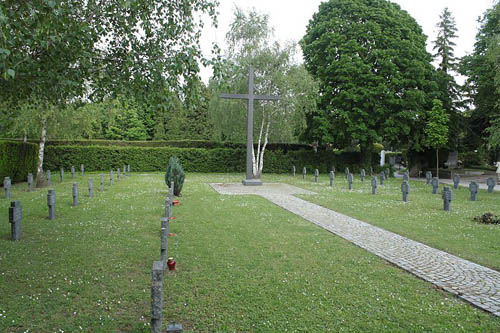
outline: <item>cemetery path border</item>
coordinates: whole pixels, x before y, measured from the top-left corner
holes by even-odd
[[[471,303],[475,306],[500,317],[500,272],[485,267],[383,229],[298,198],[293,194],[313,194],[315,193],[286,184],[265,184],[261,187],[245,187],[239,184],[209,184],[212,188],[221,194],[238,195],[259,195],[290,212],[298,215],[332,233],[339,236],[372,253],[421,278]]]

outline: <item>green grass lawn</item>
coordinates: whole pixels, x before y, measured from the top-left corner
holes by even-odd
[[[243,175],[187,174],[180,207],[174,207],[175,222],[170,225],[175,236],[169,239],[169,253],[177,262],[177,272],[165,274],[164,289],[164,322],[181,322],[185,330],[206,331],[324,331],[371,331],[380,332],[459,331],[496,332],[500,330],[500,319],[473,307],[338,237],[286,211],[262,198],[254,196],[221,196],[208,186],[207,182],[239,182]],[[26,193],[26,183],[14,185],[12,199],[20,200],[23,206],[22,241],[9,241],[8,201],[0,198],[0,260],[0,331],[64,332],[83,331],[105,332],[116,331],[149,331],[151,266],[160,256],[160,223],[167,191],[162,174],[134,175],[110,187],[103,193],[97,191],[98,175],[93,174],[95,198],[91,199],[85,194],[86,180],[79,177],[81,205],[71,207],[71,179],[63,183],[54,182],[57,195],[57,219],[49,222],[46,201],[47,189]],[[319,195],[306,198],[374,224],[385,223],[388,229],[425,243],[437,242],[440,248],[461,251],[476,261],[495,267],[499,251],[476,259],[475,253],[487,252],[486,239],[494,239],[498,228],[476,225],[470,219],[479,205],[492,209],[500,201],[497,192],[487,204],[487,195],[482,193],[474,206],[457,194],[450,213],[443,215],[441,201],[427,194],[427,188],[412,184],[409,204],[398,202],[399,194],[387,194],[400,183],[394,180],[375,198],[367,194],[368,188],[351,192],[341,189],[342,178],[338,176],[336,189],[328,189],[326,175],[318,185],[283,175],[265,176],[265,181],[283,181],[316,191]],[[452,228],[455,216],[462,219]],[[461,236],[447,235],[450,229]],[[432,226],[433,218],[440,228]]]

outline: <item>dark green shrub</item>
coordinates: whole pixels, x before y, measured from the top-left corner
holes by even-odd
[[[170,188],[172,180],[174,183],[174,195],[179,196],[181,192],[183,185],[185,177],[184,170],[178,158],[174,156],[169,159],[165,176],[165,181],[168,187]]]
[[[460,154],[459,158],[462,162],[464,167],[474,167],[481,166],[484,164],[484,160],[482,156],[479,152],[465,152]]]
[[[486,213],[482,215],[474,217],[474,220],[477,222],[487,224],[500,224],[500,217],[495,215],[491,213]]]
[[[36,144],[11,141],[0,141],[0,178],[2,182],[4,177],[10,177],[12,182],[17,182],[26,181],[27,173],[35,173],[38,159],[38,145]]]

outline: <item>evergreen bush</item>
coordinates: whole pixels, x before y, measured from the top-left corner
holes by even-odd
[[[28,173],[36,174],[36,169],[38,157],[38,145],[36,144],[11,141],[0,141],[0,180],[2,182],[4,177],[10,177],[13,183],[16,182],[26,181]]]
[[[174,183],[174,195],[180,196],[184,181],[185,177],[184,170],[178,158],[174,156],[169,159],[165,176],[165,181],[168,187],[170,188],[172,180]]]

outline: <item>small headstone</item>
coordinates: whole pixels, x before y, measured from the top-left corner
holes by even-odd
[[[350,172],[347,176],[348,185],[348,189],[351,190],[352,190],[353,176]]]
[[[5,177],[3,183],[3,185],[5,193],[5,197],[6,199],[10,199],[11,195],[11,181],[10,177]]]
[[[432,173],[429,171],[427,171],[426,174],[426,183],[427,185],[430,184],[432,177]]]
[[[407,170],[403,175],[403,181],[409,182],[409,174]]]
[[[333,187],[334,185],[334,180],[335,176],[334,171],[330,171],[329,180],[330,178],[330,187]]]
[[[33,190],[33,174],[31,173],[29,173],[27,178],[28,186],[28,192],[32,192]]]
[[[294,164],[292,167],[293,178],[294,177],[296,176],[296,168]]]
[[[72,179],[76,178],[75,177],[75,168],[73,165],[71,168]]]
[[[307,167],[303,167],[302,173],[303,177],[304,180],[306,176],[307,171],[306,168]]]
[[[314,177],[316,184],[318,181],[319,172],[318,169],[315,169]]]
[[[127,172],[129,177],[130,176],[131,168],[130,170],[130,166],[128,163],[127,168]]]
[[[366,176],[366,174],[365,169],[361,169],[360,175],[362,183],[363,181],[364,183],[364,180]]]
[[[62,166],[60,169],[60,181],[63,182],[64,182],[64,169]]]
[[[81,176],[84,176],[84,164],[81,164],[80,171],[81,169]]]
[[[104,175],[102,172],[100,175],[100,191],[103,192],[104,190]]]
[[[167,325],[167,333],[183,333],[182,324],[178,323],[175,323]]]
[[[113,185],[113,170],[110,170],[110,185]]]
[[[47,198],[47,202],[49,211],[49,219],[51,220],[55,219],[55,213],[56,195],[55,190],[48,190]]]
[[[167,246],[169,230],[168,226],[169,224],[169,219],[170,218],[166,217],[161,219],[161,260],[164,270],[167,266],[167,258],[168,260],[167,251]]]
[[[491,177],[487,179],[488,193],[493,193],[495,185],[496,185],[496,179],[492,177]]]
[[[402,198],[403,202],[407,202],[408,200],[408,194],[410,190],[410,188],[409,184],[407,180],[403,180],[402,184],[401,185]]]
[[[151,328],[152,333],[162,333],[162,321],[163,299],[163,265],[161,261],[155,261],[153,264],[152,273],[151,296],[152,305]]]
[[[381,171],[379,176],[380,180],[380,185],[383,186],[384,186],[385,174],[383,171]]]
[[[47,170],[46,172],[47,184],[49,186],[53,185],[51,183],[51,170]]]
[[[73,183],[72,192],[73,202],[73,206],[77,206],[78,204],[78,185],[77,183]]]
[[[473,181],[473,182],[470,183],[469,188],[469,189],[471,193],[471,201],[476,201],[477,199],[477,194],[479,187],[477,183]]]
[[[171,184],[169,190],[169,199],[172,204],[173,204],[174,198],[174,188],[175,184],[174,181],[171,181]]]
[[[126,176],[126,165],[124,165],[123,168],[123,177],[125,180]]]
[[[172,213],[171,214],[172,208],[172,203],[168,197],[165,201],[165,216],[166,218],[170,218]]]
[[[444,210],[446,211],[450,211],[451,202],[453,197],[453,195],[452,191],[449,187],[445,186],[442,191],[442,197],[444,205]]]
[[[22,211],[22,207],[20,203],[20,201],[13,201],[10,206],[9,209],[9,221],[11,224],[11,239],[14,240],[20,240],[21,238],[21,227]]]
[[[453,177],[454,188],[457,189],[459,189],[460,177],[461,176],[457,174],[456,173]]]
[[[374,195],[376,194],[377,182],[377,178],[374,176],[371,177],[372,194]]]
[[[89,198],[92,198],[93,196],[93,179],[91,178],[88,179],[88,184]]]
[[[117,168],[117,182],[120,181],[120,176],[121,176],[120,172],[120,168]]]
[[[439,181],[437,177],[433,177],[432,180],[432,194],[436,194],[438,193]]]

